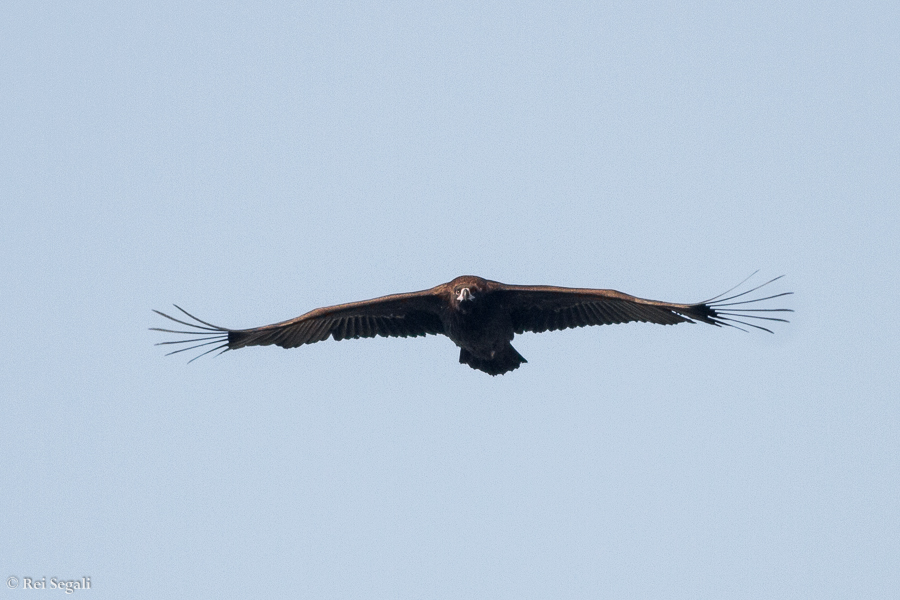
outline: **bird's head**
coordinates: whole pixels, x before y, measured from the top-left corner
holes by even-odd
[[[465,302],[473,302],[475,299],[475,294],[471,288],[466,286],[462,286],[453,291],[455,295],[457,303],[461,304]]]
[[[463,313],[469,313],[480,299],[484,289],[481,281],[477,277],[468,276],[458,278],[452,282],[450,289],[452,300],[452,304],[455,309]]]

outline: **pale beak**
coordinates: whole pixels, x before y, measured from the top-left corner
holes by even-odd
[[[457,297],[457,301],[460,302],[466,301],[475,299],[473,295],[468,288],[462,288],[459,293]]]

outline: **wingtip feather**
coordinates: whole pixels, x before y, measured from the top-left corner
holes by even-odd
[[[193,350],[215,344],[220,344],[213,348],[205,351],[189,360],[189,363],[216,350],[223,349],[219,354],[230,349],[229,344],[229,330],[202,320],[189,313],[174,303],[173,306],[195,322],[180,319],[155,309],[150,309],[155,313],[165,318],[190,328],[189,331],[169,329],[158,327],[150,327],[148,330],[187,336],[183,339],[162,341],[154,345],[193,344],[193,345],[168,352],[165,356]]]

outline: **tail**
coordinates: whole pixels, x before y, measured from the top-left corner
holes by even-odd
[[[460,350],[459,362],[470,366],[471,368],[485,372],[493,376],[500,375],[516,369],[522,364],[528,362],[508,343],[505,348],[496,353],[492,359],[483,359],[475,356],[465,349]]]
[[[726,295],[738,288],[756,274],[755,272],[738,285],[719,295],[706,301],[688,306],[682,314],[698,321],[718,326],[726,326],[748,331],[740,325],[773,333],[770,329],[758,324],[748,322],[748,318],[759,321],[782,322],[789,322],[785,319],[769,316],[764,316],[752,313],[794,312],[792,309],[780,308],[747,308],[745,306],[789,295],[794,292],[784,292],[759,298],[735,300],[746,296],[784,277],[783,275],[756,286],[748,290],[731,296]]]

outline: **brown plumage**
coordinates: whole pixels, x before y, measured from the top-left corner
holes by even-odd
[[[181,320],[155,310],[161,316],[191,328],[187,331],[156,328],[150,329],[191,337],[159,344],[194,344],[168,354],[214,345],[200,356],[216,350],[234,350],[248,346],[271,345],[292,348],[332,338],[338,340],[379,336],[392,337],[410,337],[438,334],[447,335],[460,349],[459,362],[492,375],[499,375],[515,369],[526,361],[510,344],[516,333],[549,331],[576,327],[634,322],[645,322],[666,325],[698,322],[741,329],[741,325],[772,332],[763,326],[751,323],[747,319],[788,322],[781,318],[752,314],[762,312],[792,312],[782,308],[749,308],[745,306],[791,294],[786,292],[760,298],[737,300],[781,278],[776,278],[744,292],[723,298],[742,284],[707,301],[691,304],[681,304],[642,299],[612,290],[509,285],[472,276],[463,276],[428,290],[385,296],[369,300],[319,308],[291,320],[249,329],[228,329],[205,322],[176,307],[195,322]]]

